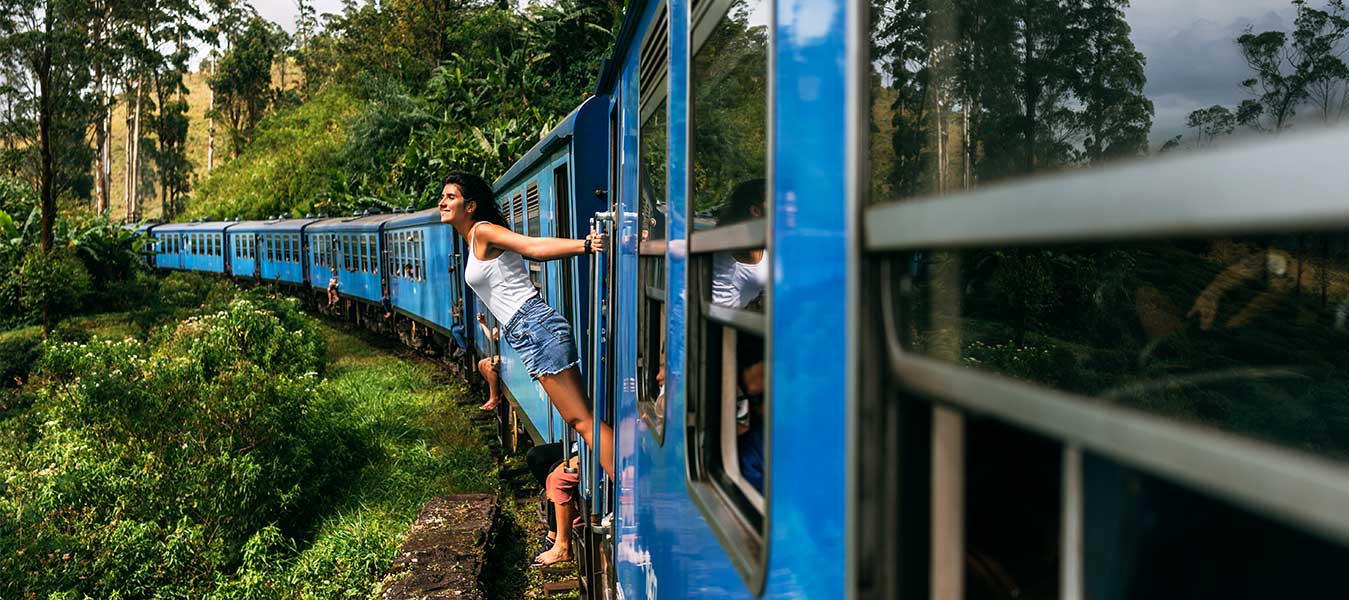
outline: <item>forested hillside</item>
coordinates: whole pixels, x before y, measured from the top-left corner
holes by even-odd
[[[622,5],[602,0],[569,0],[523,8],[507,3],[400,0],[343,4],[339,14],[318,14],[308,0],[297,0],[297,20],[286,27],[267,21],[245,0],[153,0],[14,0],[0,10],[0,320],[0,328],[40,322],[49,330],[64,316],[125,302],[127,289],[138,287],[134,261],[138,241],[118,230],[118,223],[193,218],[264,218],[273,214],[340,213],[372,207],[428,207],[433,183],[451,169],[471,170],[493,179],[585,97],[612,42]]]
[[[294,52],[305,81],[287,102],[276,103],[256,128],[238,158],[212,173],[192,194],[186,216],[260,218],[275,214],[340,213],[371,207],[429,207],[432,185],[449,169],[466,169],[484,174],[489,180],[502,172],[587,95],[620,17],[617,5],[573,0],[521,11],[473,4],[445,7],[443,3],[408,1],[351,8],[329,20]]]

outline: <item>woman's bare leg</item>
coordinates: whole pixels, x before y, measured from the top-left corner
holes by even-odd
[[[481,359],[478,363],[477,367],[480,372],[487,381],[489,389],[489,399],[482,405],[479,408],[486,411],[494,410],[497,406],[499,402],[498,381],[498,377],[496,368],[491,357]]]
[[[592,448],[594,447],[592,436],[595,419],[587,407],[587,400],[582,379],[577,367],[572,367],[560,373],[538,377],[540,382],[564,420],[575,429]],[[611,479],[613,475],[613,433],[609,425],[600,421],[600,463]]]

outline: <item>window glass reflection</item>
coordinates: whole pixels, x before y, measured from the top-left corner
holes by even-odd
[[[1174,0],[1019,0],[881,0],[871,4],[870,117],[871,202],[945,193],[1027,174],[1085,168],[1120,159],[1195,152],[1340,123],[1349,107],[1349,70],[1345,62],[1349,15],[1341,0],[1245,0],[1238,2],[1178,2]]]
[[[766,25],[767,1],[740,0],[734,3],[693,57],[691,67],[692,109],[693,129],[692,133],[691,198],[694,229],[704,229],[717,225],[734,189],[742,183],[764,177],[766,172],[767,132],[767,78],[768,34]]]
[[[1349,234],[1310,233],[1152,243],[912,253],[897,264],[913,320],[909,346],[929,355],[1173,417],[1217,427],[1340,458],[1349,453],[1349,311]]]

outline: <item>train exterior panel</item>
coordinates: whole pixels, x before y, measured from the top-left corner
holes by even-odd
[[[227,241],[224,232],[234,223],[224,222],[192,222],[161,225],[152,229],[152,235],[167,241],[155,258],[156,262],[166,268],[217,273],[227,273],[226,249]]]
[[[229,237],[231,273],[233,277],[240,279],[256,279],[260,277],[259,270],[260,262],[257,256],[258,249],[256,229],[266,225],[269,221],[243,221],[235,224],[230,230]]]
[[[326,258],[323,267],[313,269],[311,276],[316,287],[326,288],[327,281],[323,276],[331,276],[335,268],[339,282],[338,292],[340,296],[352,298],[383,305],[386,299],[383,276],[383,230],[386,223],[398,215],[377,214],[320,220],[307,226],[306,231],[311,235],[310,242],[311,247],[317,246]]]
[[[396,216],[388,221],[384,231],[388,277],[389,298],[395,310],[447,333],[454,329],[462,332],[467,325],[466,314],[462,309],[462,271],[457,262],[456,234],[451,227],[440,225],[439,209],[429,209],[406,215]]]

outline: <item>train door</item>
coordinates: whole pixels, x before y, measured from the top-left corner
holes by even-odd
[[[265,247],[265,242],[264,235],[260,232],[256,232],[251,234],[253,250],[253,276],[256,281],[261,281],[262,275],[262,262],[263,256],[260,256],[256,249],[259,247]]]
[[[584,350],[588,391],[596,418],[611,426],[614,424],[612,367],[613,363],[613,327],[610,321],[614,304],[613,284],[617,262],[617,229],[615,216],[622,188],[620,152],[621,94],[614,94],[609,113],[609,144],[608,189],[595,191],[605,202],[605,209],[589,215],[586,233],[594,231],[607,235],[607,251],[583,257],[589,261],[589,311],[590,335],[582,338],[589,343]],[[616,588],[614,561],[613,508],[614,487],[600,466],[600,454],[615,455],[614,448],[604,446],[600,436],[595,435],[595,447],[583,447],[581,477],[583,491],[582,512],[589,524],[583,537],[578,566],[589,598],[611,598]],[[617,443],[617,431],[612,442]]]

